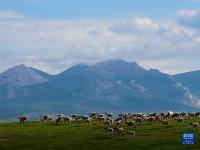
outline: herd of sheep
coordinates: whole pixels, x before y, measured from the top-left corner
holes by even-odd
[[[101,114],[94,112],[90,113],[86,116],[75,114],[67,116],[65,116],[62,114],[56,114],[56,121],[55,119],[56,124],[63,123],[71,123],[79,120],[84,122],[88,124],[92,124],[92,121],[97,121],[102,122],[105,126],[105,130],[108,134],[112,134],[114,132],[121,134],[119,133],[127,133],[133,136],[136,134],[134,130],[135,126],[143,122],[147,122],[151,123],[156,122],[160,123],[163,126],[169,126],[169,120],[174,120],[179,124],[184,124],[184,120],[190,119],[193,118],[200,118],[200,112],[192,113],[188,113],[184,112],[180,113],[170,111],[166,113],[162,112],[163,113],[150,113],[146,114],[142,113],[121,113],[116,117],[113,116],[113,113],[109,113]],[[191,122],[190,124],[193,130],[195,130],[199,131],[200,127],[198,122]],[[44,115],[40,121],[45,122],[49,122],[53,121],[53,118],[47,115]],[[17,117],[19,121],[20,125],[22,123],[27,123],[28,121],[28,117],[24,116],[19,116],[21,117]],[[128,126],[128,130],[126,130],[125,126]]]

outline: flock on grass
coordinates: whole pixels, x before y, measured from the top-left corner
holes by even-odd
[[[105,114],[101,114],[94,112],[90,113],[86,116],[75,114],[67,116],[66,116],[62,114],[56,114],[56,121],[55,119],[56,124],[65,123],[72,123],[76,121],[82,121],[88,124],[88,125],[92,124],[93,121],[98,121],[104,124],[105,126],[105,131],[109,134],[111,134],[115,132],[119,134],[123,134],[126,133],[133,136],[136,134],[134,130],[135,127],[143,122],[154,123],[156,122],[161,124],[163,126],[169,127],[169,120],[174,120],[179,124],[184,124],[184,121],[189,119],[196,118],[200,118],[200,112],[192,113],[188,113],[184,112],[180,113],[170,111],[166,113],[162,112],[163,113],[150,113],[146,114],[142,113],[121,113],[116,117],[113,116],[113,113],[110,113],[106,112]],[[194,132],[194,130],[200,131],[200,127],[198,122],[193,122],[189,124],[192,128]],[[45,122],[52,122],[53,118],[47,115],[44,115],[40,121]],[[17,117],[19,121],[20,124],[29,122],[28,121],[28,117],[24,116],[19,116],[21,117]],[[128,126],[128,128],[124,127]]]

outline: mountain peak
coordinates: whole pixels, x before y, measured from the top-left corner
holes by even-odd
[[[124,64],[128,64],[130,63],[126,61],[121,59],[115,59],[111,60],[107,60],[98,62],[94,65],[111,65]]]
[[[18,64],[20,65],[17,65],[8,69],[8,70],[4,72],[6,72],[10,71],[15,70],[27,69],[28,67],[27,66],[23,64]]]
[[[128,62],[124,60],[118,59],[117,60],[113,60],[103,61],[97,63],[91,67],[91,70],[95,72],[101,76],[107,78],[111,78],[119,76],[130,76],[135,75],[137,76],[145,73],[147,71],[144,68],[140,67],[137,63],[133,62]]]
[[[45,78],[43,75],[36,71],[36,69],[30,68],[24,65],[25,64],[20,64],[8,69],[8,70],[0,74],[0,85],[18,85],[23,86],[30,85],[47,81],[46,75]]]

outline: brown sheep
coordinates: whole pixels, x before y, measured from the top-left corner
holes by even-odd
[[[20,125],[22,123],[27,123],[28,121],[28,117],[22,116],[16,118],[20,119],[19,120]]]

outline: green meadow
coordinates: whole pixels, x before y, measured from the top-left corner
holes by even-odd
[[[200,119],[194,119],[192,120],[186,120],[184,124],[179,125],[173,120],[171,120],[168,127],[163,127],[160,123],[156,122],[150,123],[140,123],[133,129],[136,133],[135,137],[127,134],[129,133],[119,134],[115,132],[113,134],[109,134],[105,132],[104,125],[99,122],[94,122],[90,125],[82,122],[75,122],[68,124],[58,124],[58,125],[53,122],[49,123],[35,122],[30,122],[26,124],[20,124],[16,122],[8,123],[0,123],[0,150],[130,150],[136,149],[147,150],[154,150],[158,149],[167,150],[177,150],[200,149],[200,132],[195,131],[195,145],[182,145],[182,132],[191,132],[192,130],[189,122],[200,122]],[[131,127],[125,126],[126,130]]]

